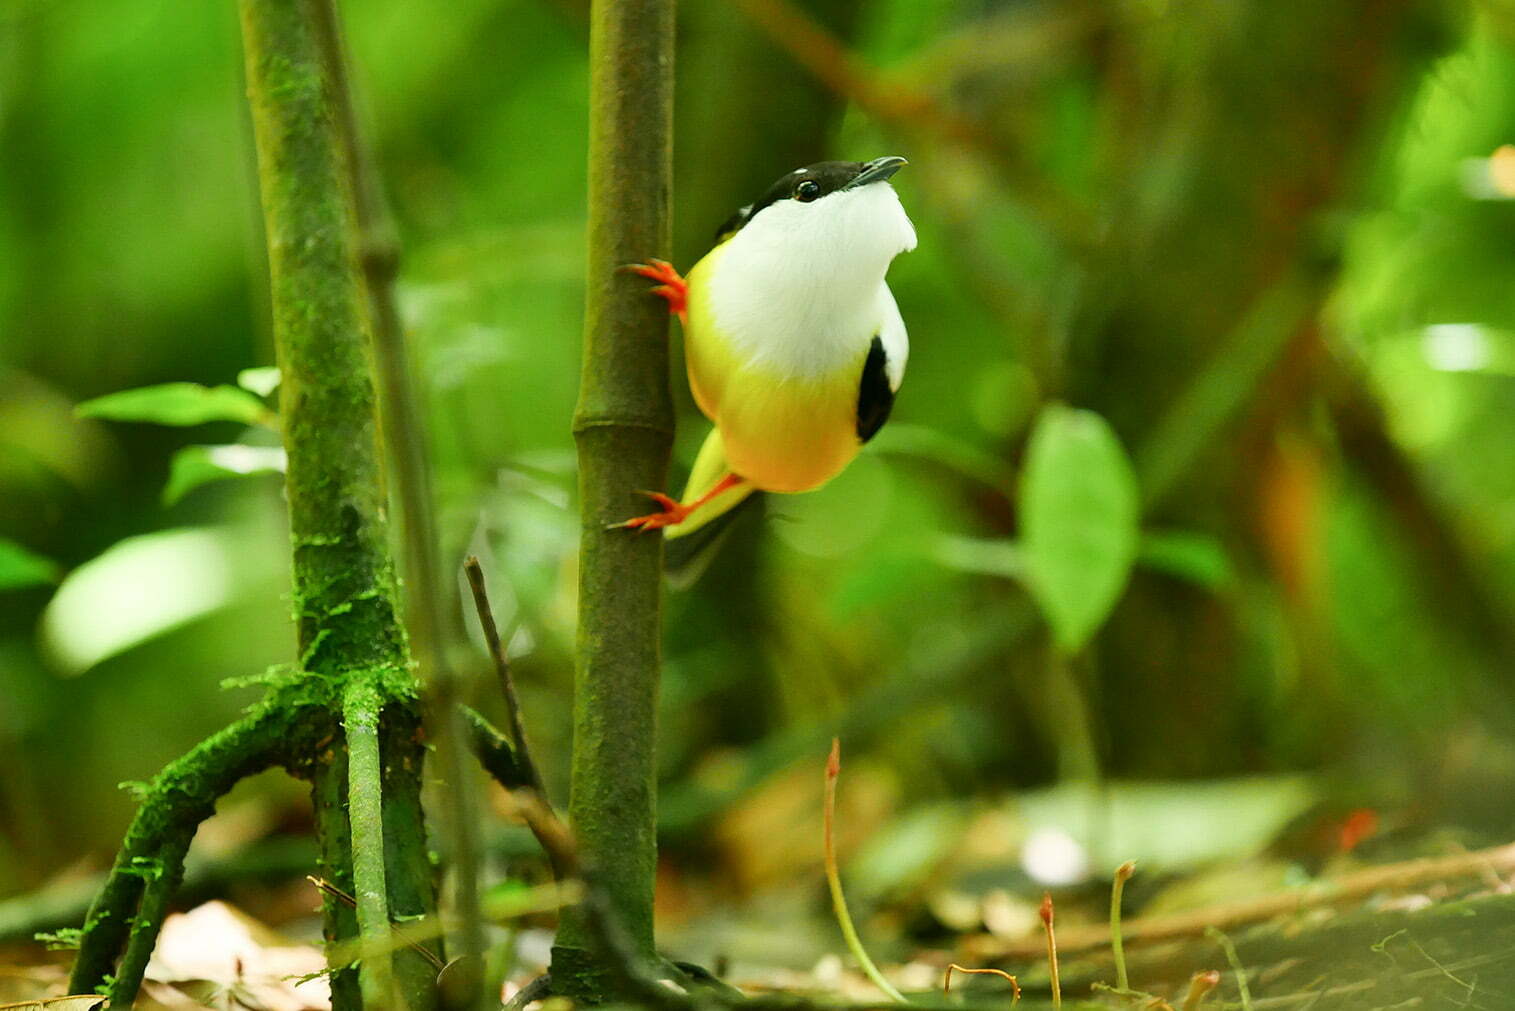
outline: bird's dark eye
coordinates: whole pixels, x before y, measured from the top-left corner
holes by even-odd
[[[810,202],[821,196],[821,187],[816,181],[808,179],[799,183],[794,189],[794,198],[802,202]]]

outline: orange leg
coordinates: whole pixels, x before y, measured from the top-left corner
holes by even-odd
[[[663,511],[630,519],[621,523],[611,525],[608,529],[633,529],[642,531],[658,529],[682,523],[690,514],[720,494],[742,483],[743,478],[734,474],[728,474],[706,493],[687,506],[679,503],[667,495],[653,492],[639,492],[657,501],[663,507]]]
[[[687,325],[687,283],[667,261],[653,259],[650,264],[629,264],[624,269],[661,283],[651,289],[651,293],[667,300],[670,312],[678,315],[682,323]]]

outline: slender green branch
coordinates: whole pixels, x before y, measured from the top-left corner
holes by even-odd
[[[392,962],[383,823],[381,758],[379,735],[380,701],[370,686],[355,681],[349,685],[344,700],[344,727],[349,755],[348,788],[356,909],[364,954],[360,976],[366,1008],[387,1008],[393,1004]]]
[[[905,998],[882,974],[866,951],[852,921],[841,884],[834,843],[834,819],[836,783],[840,770],[839,739],[834,738],[826,769],[823,818],[825,871],[835,915],[847,945],[867,977],[883,992],[898,1003],[906,1003]]]
[[[1242,1011],[1252,1011],[1252,1005],[1246,970],[1231,939],[1222,931],[1212,926],[1206,928],[1205,934],[1222,948],[1228,962],[1236,977]]]
[[[623,265],[669,255],[670,223],[674,0],[595,0],[591,14],[588,257],[583,363],[574,430],[580,461],[581,552],[570,816],[585,866],[593,870],[634,947],[650,959],[654,953],[652,905],[656,855],[654,734],[661,637],[661,539],[605,529],[628,515],[638,490],[665,487],[674,420],[668,382],[668,314]],[[564,917],[551,968],[556,990],[573,996],[603,995],[608,979],[594,967],[592,934],[581,911],[569,910]]]
[[[352,197],[358,254],[367,297],[381,407],[379,412],[398,501],[406,580],[405,609],[414,652],[420,660],[423,679],[433,686],[429,725],[449,786],[442,796],[455,886],[453,899],[462,925],[461,938],[464,959],[450,975],[453,995],[470,1007],[481,997],[482,979],[478,973],[484,946],[483,924],[477,900],[478,808],[475,784],[464,761],[464,726],[455,708],[460,692],[457,674],[447,661],[445,642],[457,628],[449,628],[443,614],[455,613],[453,583],[443,578],[432,492],[424,394],[400,318],[394,289],[401,259],[397,232],[358,113],[336,0],[313,0],[314,20]]]
[[[1273,287],[1263,292],[1225,339],[1209,363],[1199,370],[1180,395],[1172,400],[1136,452],[1136,467],[1145,508],[1160,504],[1222,430],[1254,396],[1269,370],[1273,368],[1303,320],[1317,303],[1319,280],[1301,273],[1287,275]]]
[[[1121,922],[1124,885],[1135,872],[1135,861],[1126,861],[1117,868],[1114,874],[1110,904],[1110,919],[1111,941],[1117,977],[1117,989],[1121,991],[1129,991],[1129,978],[1124,952]]]
[[[348,751],[344,748],[330,747],[311,770],[311,791],[318,848],[318,872],[321,879],[330,883],[339,891],[350,894],[354,888],[349,817],[345,808],[348,779]],[[322,919],[334,1009],[357,1009],[363,1006],[357,970],[350,965],[346,953],[359,933],[355,901],[350,905],[323,890]]]

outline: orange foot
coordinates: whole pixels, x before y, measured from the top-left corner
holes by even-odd
[[[624,269],[661,283],[651,289],[651,293],[667,300],[670,312],[679,316],[681,322],[687,323],[687,283],[667,261],[655,259],[649,264],[630,264]]]
[[[657,492],[640,491],[639,493],[652,499],[663,507],[663,511],[629,519],[620,523],[610,525],[607,529],[631,529],[641,531],[654,530],[682,523],[693,510],[694,506],[685,506],[668,496]]]

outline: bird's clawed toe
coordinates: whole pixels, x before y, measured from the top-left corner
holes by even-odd
[[[609,525],[606,530],[625,529],[643,531],[660,529],[682,523],[691,510],[665,494],[639,490],[637,493],[652,499],[662,507],[662,511],[632,518],[620,523]]]
[[[684,279],[671,264],[664,260],[654,259],[648,264],[634,263],[625,265],[623,269],[661,283],[651,289],[651,293],[665,299],[671,312],[680,316],[681,320],[686,318],[688,285]]]

